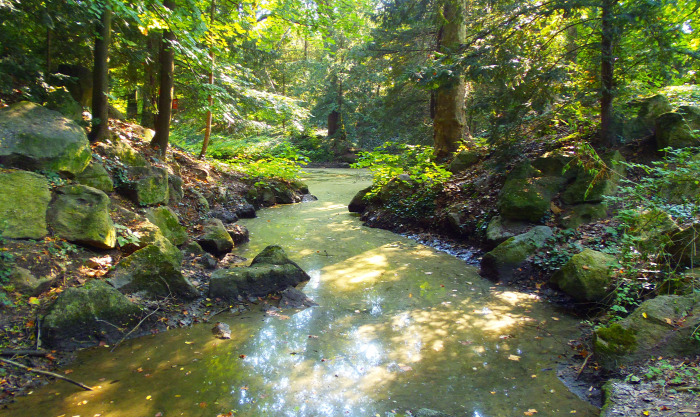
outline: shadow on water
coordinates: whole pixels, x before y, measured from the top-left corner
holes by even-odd
[[[370,183],[366,174],[345,170],[312,170],[307,181],[320,201],[261,210],[258,217],[244,222],[251,231],[251,243],[237,248],[237,254],[251,258],[269,244],[280,244],[312,277],[303,290],[321,305],[301,311],[287,310],[275,318],[259,311],[216,317],[231,326],[233,339],[222,341],[214,338],[207,324],[128,341],[111,354],[105,347],[84,351],[70,369],[73,378],[98,387],[95,392],[77,392],[71,384],[53,383],[1,411],[0,415],[23,416],[215,416],[233,411],[235,416],[403,416],[407,409],[432,408],[462,417],[519,416],[534,409],[545,416],[597,416],[597,409],[570,393],[556,377],[557,360],[567,353],[567,339],[576,336],[576,323],[530,295],[494,288],[464,262],[388,232],[363,227],[357,217],[347,212],[346,204],[355,192]]]

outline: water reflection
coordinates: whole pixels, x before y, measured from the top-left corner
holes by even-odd
[[[354,172],[336,171],[314,172],[308,184],[320,201],[260,211],[259,218],[245,222],[251,231],[251,243],[236,249],[239,255],[251,258],[268,244],[279,243],[312,277],[303,290],[320,305],[298,312],[284,310],[278,318],[256,311],[237,316],[217,316],[232,327],[232,341],[215,340],[206,325],[127,342],[111,355],[106,348],[85,352],[72,368],[74,378],[100,387],[94,393],[76,392],[71,386],[52,384],[0,413],[15,416],[55,415],[150,416],[161,415],[210,416],[235,411],[237,416],[402,416],[406,410],[427,407],[460,416],[496,417],[521,415],[530,408],[548,416],[596,416],[596,410],[567,391],[553,371],[558,354],[566,353],[566,342],[574,330],[574,322],[559,316],[532,296],[494,289],[463,262],[387,232],[362,227],[356,217],[347,213],[346,206],[354,191],[367,185],[367,179],[358,181]]]

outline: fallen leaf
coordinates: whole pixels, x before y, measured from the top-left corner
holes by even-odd
[[[151,400],[152,396],[151,395],[147,395],[149,396],[146,396],[146,400]]]
[[[207,407],[207,403],[205,402],[200,402],[199,405],[200,408],[205,408]]]
[[[240,356],[239,354],[239,358],[243,359],[247,357],[246,356],[245,354],[241,354]]]
[[[192,341],[185,341],[185,344],[189,345],[195,343]]]
[[[520,356],[515,355],[511,354],[512,355],[509,355],[508,359],[514,361],[518,361],[520,360]]]
[[[646,312],[643,312],[642,314],[643,318],[646,318],[644,319],[648,318],[648,316]]]
[[[530,416],[534,415],[535,414],[539,412],[535,409],[528,409],[528,411],[524,412],[525,415]]]
[[[73,373],[73,370],[69,369],[67,370],[65,370],[64,373],[66,375]]]

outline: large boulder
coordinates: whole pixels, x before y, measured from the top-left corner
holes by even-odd
[[[224,255],[232,250],[234,246],[233,240],[229,233],[223,224],[220,219],[207,219],[203,225],[203,232],[197,239],[197,243],[206,251],[215,256],[219,256]]]
[[[511,221],[503,218],[500,216],[494,216],[488,224],[486,231],[486,240],[488,244],[494,247],[502,243],[508,239],[526,232],[533,225],[523,222]]]
[[[24,169],[52,171],[72,176],[83,171],[88,164],[92,157],[90,146],[84,129],[73,121],[64,117],[59,113],[27,101],[17,103],[0,110],[0,163],[10,167],[15,167]]]
[[[508,282],[512,280],[515,271],[517,267],[540,248],[544,246],[545,242],[553,235],[552,229],[546,226],[536,226],[529,231],[520,235],[512,237],[499,245],[494,249],[483,256],[481,263],[481,275],[496,280],[503,282]]]
[[[146,218],[152,223],[159,227],[164,236],[174,245],[178,246],[184,243],[188,237],[186,228],[180,224],[177,214],[173,210],[166,206],[157,207],[149,209],[146,213]]]
[[[680,106],[677,110],[678,113],[681,114],[691,130],[700,130],[700,106]]]
[[[499,195],[497,206],[502,217],[511,220],[523,220],[533,222],[539,222],[544,216],[550,212],[550,203],[565,182],[564,178],[555,176],[541,176],[541,171],[535,169],[527,162],[515,168],[509,175]]]
[[[656,120],[656,137],[657,149],[661,150],[668,147],[677,148],[696,146],[700,146],[700,135],[693,131],[690,126],[686,121],[682,113],[674,112],[670,112],[659,116]]]
[[[109,194],[114,190],[114,184],[111,176],[101,163],[93,160],[82,172],[75,177],[75,181],[81,184],[95,188]]]
[[[46,213],[51,199],[48,181],[41,175],[25,171],[0,171],[0,236],[7,238],[13,238],[20,239],[24,238],[35,239],[40,239],[47,235]]]
[[[373,186],[369,186],[357,192],[355,196],[352,199],[348,206],[349,212],[358,213],[363,213],[367,207],[368,203],[365,199],[366,195],[371,191],[372,187]]]
[[[147,167],[149,164],[145,157],[128,144],[127,141],[115,140],[111,143],[100,143],[96,146],[100,153],[108,157],[109,159],[117,161],[128,167]]]
[[[288,258],[282,248],[278,246],[269,246],[255,257],[250,267],[243,267],[217,270],[212,273],[209,290],[209,297],[227,300],[235,300],[240,296],[263,296],[295,286],[304,281],[308,281],[310,277],[295,263]]]
[[[49,348],[64,349],[89,346],[101,341],[109,343],[117,341],[130,331],[130,327],[138,322],[142,312],[140,308],[131,302],[121,293],[104,282],[97,280],[93,280],[81,287],[70,288],[63,292],[49,308],[42,321],[42,340]]]
[[[82,116],[83,108],[71,95],[65,87],[60,87],[53,90],[48,93],[45,106],[49,109],[57,111],[67,118],[78,122],[82,122],[83,118]]]
[[[169,184],[168,179],[168,174],[166,169],[152,166],[146,167],[129,167],[126,171],[126,180],[120,183],[118,189],[135,203],[142,206],[148,206],[167,203],[169,201],[168,188]]]
[[[606,327],[598,328],[594,334],[594,350],[598,363],[608,370],[615,370],[618,366],[646,360],[653,356],[679,356],[700,354],[700,342],[691,336],[700,324],[700,293],[686,296],[668,295],[660,296],[644,302],[629,316]]]
[[[561,193],[561,200],[565,203],[570,205],[587,203],[590,204],[600,203],[604,201],[605,196],[613,195],[617,191],[618,185],[625,172],[624,159],[618,150],[605,154],[602,158],[606,165],[605,172],[601,174],[598,172],[590,172],[582,168],[576,168],[576,179]]]
[[[637,117],[649,131],[653,131],[656,119],[663,114],[671,111],[673,107],[667,97],[663,95],[657,95],[636,100],[636,104],[638,107]]]
[[[450,163],[447,168],[447,170],[453,173],[461,172],[472,166],[477,163],[481,155],[479,151],[475,150],[463,150],[455,155],[453,160]]]
[[[116,230],[109,213],[110,199],[105,193],[94,188],[82,185],[68,185],[57,188],[47,214],[47,220],[56,235],[70,241],[102,249],[110,249],[116,246]]]
[[[615,261],[613,256],[589,249],[585,250],[575,255],[558,271],[552,276],[551,281],[567,294],[578,301],[587,302],[602,302],[610,292],[610,286],[613,282],[613,278],[611,268]]]
[[[250,240],[250,235],[249,231],[246,227],[242,225],[234,224],[235,225],[228,226],[227,230],[233,241],[235,246],[247,242]]]
[[[111,285],[123,292],[130,293],[141,293],[150,298],[173,296],[189,299],[195,298],[198,294],[197,290],[181,272],[181,267],[183,256],[179,250],[167,240],[162,240],[156,244],[152,244],[138,250],[122,260],[116,267],[109,281]]]

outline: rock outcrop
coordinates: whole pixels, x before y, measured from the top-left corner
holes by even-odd
[[[23,171],[0,171],[0,235],[6,238],[25,239],[40,239],[47,235],[46,213],[51,199],[48,182],[45,177],[31,172]]]
[[[110,199],[105,193],[97,189],[82,185],[68,185],[57,188],[47,214],[47,220],[56,235],[70,241],[102,249],[110,249],[116,247],[116,230],[109,213]]]
[[[552,276],[551,281],[567,294],[578,301],[587,302],[602,302],[610,292],[610,286],[613,282],[613,278],[611,269],[615,262],[615,257],[590,249],[586,249],[575,255],[558,271]]]

